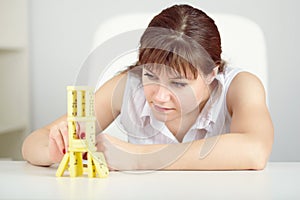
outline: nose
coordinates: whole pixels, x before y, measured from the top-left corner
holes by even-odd
[[[171,95],[171,94],[170,90],[166,87],[162,85],[157,85],[157,87],[156,92],[154,96],[156,101],[161,102],[166,102],[170,101]]]

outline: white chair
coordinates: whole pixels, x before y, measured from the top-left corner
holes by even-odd
[[[265,39],[262,31],[258,25],[249,19],[240,16],[229,14],[210,13],[212,14],[207,14],[214,19],[216,24],[217,25],[221,36],[222,48],[222,57],[230,66],[235,67],[243,68],[257,75],[261,80],[267,91],[267,83],[268,79],[267,72],[267,63]],[[122,33],[138,29],[145,29],[155,14],[151,13],[135,13],[132,14],[116,16],[107,20],[100,25],[97,30],[94,37],[93,48],[95,48],[106,41],[115,37]],[[137,51],[133,51],[129,52],[125,52],[120,56],[116,54],[116,58],[110,64],[109,70],[105,72],[105,81],[104,79],[99,82],[98,87],[115,74],[119,70],[131,64],[137,60]],[[109,128],[108,132],[115,134],[119,137],[118,130],[113,124]],[[130,42],[134,43],[137,50],[140,38],[138,34],[135,39],[134,37]],[[118,45],[122,46],[122,43]],[[142,32],[140,34],[141,37]]]

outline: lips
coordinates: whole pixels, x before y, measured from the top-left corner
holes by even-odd
[[[154,109],[155,110],[159,112],[169,112],[173,110],[175,109],[173,108],[171,108],[163,106],[153,103],[152,102],[152,106]]]

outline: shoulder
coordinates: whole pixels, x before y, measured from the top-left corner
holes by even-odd
[[[247,72],[239,72],[233,79],[229,86],[226,98],[228,110],[232,115],[234,108],[249,106],[254,105],[258,105],[265,106],[266,100],[266,96],[264,87],[262,83],[258,77],[251,73]]]
[[[116,88],[122,88],[126,82],[127,76],[127,72],[123,72],[125,73],[121,73],[115,76],[103,84],[96,92],[96,94],[104,92],[108,92],[114,90]]]
[[[123,96],[127,80],[127,72],[125,72],[117,75],[112,78],[105,83],[96,91],[96,97],[95,95],[96,101],[96,103],[102,104],[105,103],[111,103],[111,105],[113,105],[115,111],[119,111],[121,107],[122,103]],[[105,102],[108,101],[110,102]]]

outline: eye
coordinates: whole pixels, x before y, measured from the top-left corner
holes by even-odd
[[[182,88],[186,86],[187,84],[188,83],[176,82],[172,82],[172,86],[173,85],[178,88]]]
[[[157,78],[157,77],[147,72],[145,74],[144,72],[144,77],[148,78],[150,80],[156,80]]]

